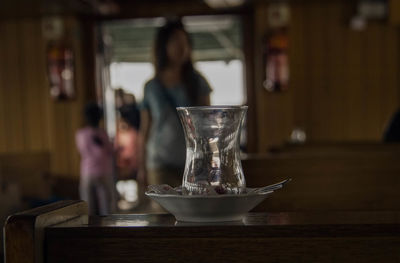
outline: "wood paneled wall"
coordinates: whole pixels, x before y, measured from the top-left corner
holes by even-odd
[[[354,5],[350,1],[292,1],[291,6],[291,18],[289,35],[290,41],[290,90],[282,93],[270,93],[263,89],[262,38],[268,31],[267,16],[268,4],[259,2],[255,12],[255,47],[256,53],[255,70],[258,130],[258,151],[263,152],[272,146],[280,145],[287,140],[293,128],[298,127],[305,129],[308,141],[312,142],[341,141],[379,141],[391,115],[399,105],[400,72],[399,39],[398,29],[385,21],[369,22],[365,30],[357,31],[350,28],[349,21]]]
[[[269,93],[262,87],[263,77],[263,38],[268,31],[267,15],[268,3],[261,1],[256,2],[254,21],[254,86],[257,139],[257,152],[265,152],[269,147],[280,145],[286,141],[294,127],[301,127],[306,130],[308,142],[378,141],[381,137],[386,123],[393,112],[399,105],[400,70],[399,37],[398,29],[384,21],[369,23],[364,31],[354,31],[349,26],[350,15],[353,9],[352,1],[338,0],[336,1],[291,1],[290,46],[290,87],[287,92],[277,93]],[[94,67],[90,59],[94,52],[82,31],[82,23],[75,18],[69,17],[65,21],[70,43],[74,47],[77,99],[65,102],[54,102],[49,95],[49,88],[46,77],[46,63],[45,56],[46,42],[42,37],[40,19],[36,18],[8,20],[0,20],[0,153],[36,151],[48,151],[51,155],[51,168],[54,175],[79,175],[79,157],[75,147],[74,134],[82,123],[81,110],[88,98],[92,98],[93,88],[92,78]]]
[[[48,129],[43,129],[45,126],[49,117],[47,109],[49,105],[48,100],[43,100],[47,94],[47,86],[45,76],[45,70],[43,44],[41,37],[41,32],[40,23],[27,20],[22,21],[2,21],[0,24],[0,59],[1,63],[0,68],[0,152],[14,152],[31,151],[49,149],[50,143]]]
[[[82,124],[82,107],[89,97],[90,89],[87,84],[85,63],[87,64],[83,51],[83,39],[80,22],[73,17],[64,18],[67,40],[74,50],[75,60],[75,83],[77,95],[75,100],[58,102],[51,99],[47,80],[46,59],[46,44],[41,31],[41,19],[35,18],[0,21],[0,73],[0,153],[11,153],[41,151],[46,151],[50,153],[51,167],[52,174],[64,176],[79,175],[79,158],[75,145],[74,136],[75,132]]]

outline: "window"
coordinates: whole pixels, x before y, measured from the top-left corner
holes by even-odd
[[[183,21],[193,40],[193,53],[195,66],[205,77],[209,82],[213,90],[211,94],[211,101],[212,105],[245,104],[245,94],[243,72],[240,20],[232,16],[202,16],[200,17],[185,17]],[[151,49],[157,27],[163,24],[162,17],[153,19],[138,19],[126,21],[109,22],[104,25],[104,31],[111,40],[110,73],[110,89],[116,89],[121,88],[135,96],[138,102],[143,98],[143,87],[146,81],[153,77],[154,71],[151,62]]]

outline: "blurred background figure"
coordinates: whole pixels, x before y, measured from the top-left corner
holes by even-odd
[[[140,179],[150,184],[168,184],[174,187],[181,185],[186,153],[184,134],[175,108],[181,106],[190,106],[209,105],[211,88],[203,76],[194,69],[191,58],[191,42],[188,34],[180,20],[167,21],[157,32],[154,47],[154,60],[155,76],[145,84],[142,106],[142,114],[141,133],[145,141],[141,146],[141,169],[139,175]]]
[[[102,109],[95,103],[88,103],[85,107],[84,112],[86,123],[85,127],[77,131],[76,136],[76,144],[81,156],[80,193],[80,197],[88,203],[90,214],[106,215],[112,213],[114,209],[114,194],[113,167],[112,163],[113,159],[113,148],[105,131],[99,126],[103,115]]]
[[[137,107],[136,100],[134,95],[126,93],[121,89],[117,89],[116,92],[116,104],[119,116],[117,120],[117,129],[114,142],[116,151],[117,184],[117,189],[120,196],[118,203],[118,207],[122,210],[126,210],[134,208],[138,201],[138,185],[136,181],[138,169],[138,163],[139,145],[140,139],[139,135],[140,119],[140,112]]]
[[[115,145],[117,152],[116,162],[118,170],[118,177],[121,178],[132,179],[136,179],[138,153],[139,133],[139,123],[137,110],[136,106],[132,105],[126,105],[119,109],[120,116],[118,120],[117,134],[115,140]]]
[[[126,92],[121,88],[119,88],[115,90],[115,104],[118,110],[125,106],[137,106],[136,98],[133,94]],[[138,120],[140,123],[140,116]]]

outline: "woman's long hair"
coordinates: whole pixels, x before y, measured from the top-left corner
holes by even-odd
[[[159,77],[161,72],[166,69],[169,65],[169,60],[167,52],[167,44],[173,34],[178,30],[183,31],[186,35],[191,49],[192,43],[189,35],[185,29],[183,23],[179,20],[169,20],[166,24],[159,29],[156,35],[154,46],[154,59],[155,73],[156,77]],[[189,58],[182,66],[182,78],[186,93],[192,105],[194,106],[198,104],[198,82],[196,78],[195,70],[190,55]]]

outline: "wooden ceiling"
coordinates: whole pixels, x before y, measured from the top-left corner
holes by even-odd
[[[0,0],[0,19],[53,15],[86,15],[102,19],[126,18],[147,17],[168,16],[175,15],[179,16],[188,15],[222,14],[243,13],[253,9],[257,2],[277,2],[281,0],[246,0],[244,5],[240,7],[224,9],[212,9],[202,0]],[[343,0],[285,0],[294,3],[311,2],[322,2],[345,1]],[[359,0],[344,0],[348,2],[355,2]]]
[[[227,13],[236,12],[237,9],[219,10],[215,10],[209,7],[201,0],[112,0],[2,0],[0,3],[0,19],[4,19],[16,17],[54,15],[64,15],[68,14],[87,15],[103,18],[143,17],[165,16],[172,15],[214,14],[215,13]],[[253,0],[248,0],[249,4]]]
[[[167,1],[155,0],[2,0],[0,3],[0,19],[4,19],[13,17],[36,16],[50,15],[55,14],[59,15],[68,14],[91,15],[103,17],[134,17],[162,15],[171,13],[179,15],[184,13],[203,12],[214,12],[201,0],[171,0]]]

